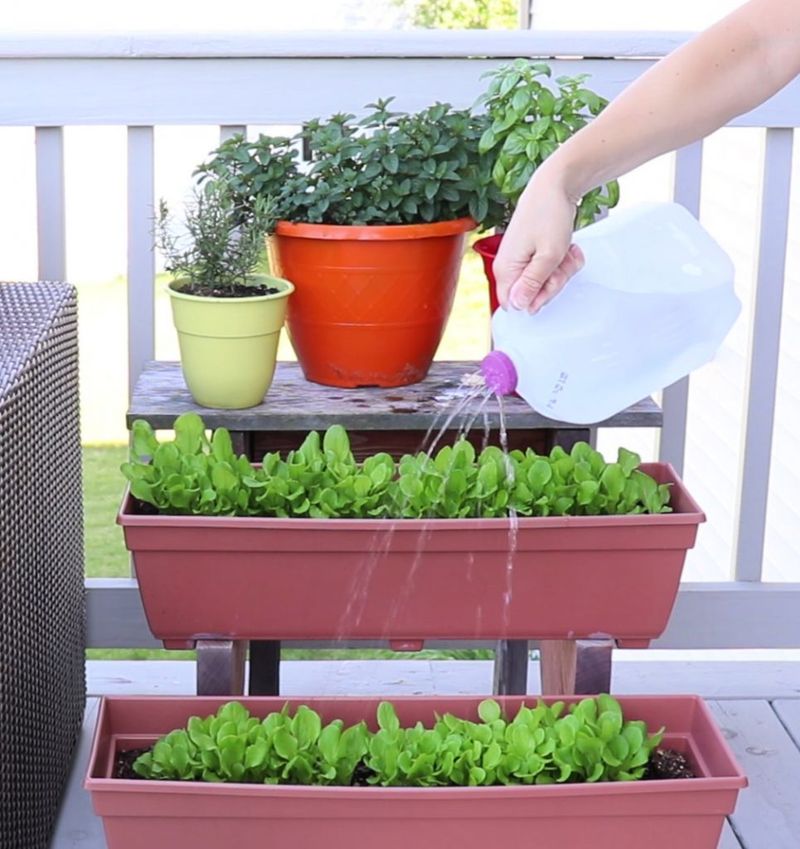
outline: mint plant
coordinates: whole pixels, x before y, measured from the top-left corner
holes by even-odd
[[[490,157],[480,152],[478,142],[484,130],[485,118],[440,102],[413,114],[389,109],[394,97],[367,104],[368,114],[359,120],[351,113],[338,113],[325,120],[314,117],[293,137],[260,136],[251,142],[240,135],[223,142],[197,170],[201,182],[211,179],[223,182],[235,197],[237,208],[249,213],[265,195],[275,201],[277,218],[289,221],[343,225],[398,224],[443,221],[469,216],[490,226],[503,215],[503,198],[492,180]],[[301,147],[310,160],[304,164],[298,157]]]
[[[539,700],[535,707],[522,706],[512,720],[504,717],[498,703],[490,699],[480,703],[477,723],[448,713],[438,717],[432,729],[419,724],[403,729],[392,704],[384,701],[377,708],[378,731],[370,732],[363,721],[347,728],[339,718],[325,726],[317,712],[301,704],[292,716],[287,707],[260,720],[253,717],[239,702],[229,702],[208,718],[191,717],[185,728],[170,732],[134,762],[134,771],[144,779],[162,780],[317,785],[352,785],[358,766],[366,769],[368,784],[384,786],[479,786],[637,780],[644,776],[651,754],[662,741],[663,729],[651,735],[644,722],[625,720],[620,704],[608,694],[575,702],[565,713],[565,702],[548,705]]]
[[[553,90],[540,79],[552,75],[549,65],[519,59],[486,74],[490,82],[473,109],[457,109],[447,103],[436,103],[415,113],[392,110],[393,96],[366,105],[367,114],[360,119],[352,113],[337,113],[326,119],[312,118],[293,137],[261,135],[253,141],[240,135],[224,141],[195,172],[201,181],[221,181],[230,191],[238,211],[246,217],[262,197],[274,201],[277,220],[344,225],[410,224],[473,217],[483,230],[505,224],[531,175],[554,150],[602,110],[607,102],[585,86],[587,75],[558,77]],[[589,191],[578,208],[577,226],[590,223],[604,207],[614,206],[620,196],[617,182]]]
[[[518,59],[483,75],[491,81],[478,102],[485,106],[488,125],[480,138],[479,152],[493,156],[492,179],[509,203],[508,217],[535,170],[565,141],[584,126],[607,105],[607,101],[585,86],[588,74],[556,77],[554,89],[543,82],[553,74],[548,64]],[[619,185],[614,181],[592,190],[583,197],[577,211],[576,226],[581,227],[592,222],[603,208],[615,206],[619,198]]]
[[[199,415],[190,412],[176,419],[174,441],[159,443],[149,423],[134,421],[131,459],[121,467],[134,497],[170,514],[262,516],[324,518],[431,518],[506,517],[512,511],[521,516],[602,515],[669,512],[670,485],[660,484],[639,469],[639,455],[621,448],[615,463],[609,463],[586,443],[577,443],[569,453],[557,446],[546,456],[516,450],[507,455],[492,445],[477,454],[472,444],[462,439],[430,456],[424,452],[403,456],[397,463],[386,453],[375,454],[362,462],[355,461],[345,428],[332,425],[321,438],[317,432],[310,432],[300,447],[282,458],[278,453],[266,453],[260,466],[253,466],[245,456],[235,456],[228,430],[219,427],[209,438]]]

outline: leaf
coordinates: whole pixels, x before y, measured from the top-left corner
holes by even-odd
[[[234,455],[232,442],[229,431],[224,428],[219,428],[214,431],[211,442],[213,455],[219,460],[229,461],[234,459]]]
[[[618,448],[618,457],[617,461],[625,477],[629,477],[633,471],[639,467],[641,463],[641,459],[639,455],[622,447]]]
[[[529,91],[523,88],[520,88],[515,91],[511,101],[511,105],[515,112],[520,116],[524,115],[528,107],[531,100],[531,95]]]
[[[599,482],[592,480],[588,480],[580,483],[576,494],[576,500],[578,504],[583,506],[590,505],[598,494],[599,486]]]
[[[266,739],[261,738],[247,748],[245,754],[245,768],[252,770],[263,765],[267,757],[269,746]]]
[[[421,482],[418,478],[413,478],[407,475],[400,478],[399,487],[403,495],[410,499],[416,498],[422,494],[423,490],[423,486]]]
[[[492,723],[502,718],[502,712],[500,706],[494,699],[487,699],[479,703],[478,712],[479,716],[484,723]]]
[[[496,135],[491,127],[490,127],[485,130],[480,139],[478,147],[479,153],[484,154],[496,146],[498,140]]]
[[[313,710],[304,705],[300,705],[291,723],[292,732],[296,738],[299,749],[305,749],[312,745],[317,739],[321,730],[321,720],[318,714]]]
[[[499,744],[495,741],[494,741],[489,744],[484,754],[482,766],[486,770],[490,770],[494,769],[500,764],[502,757],[502,751]]]
[[[184,413],[177,418],[174,424],[175,436],[175,444],[180,452],[184,454],[193,454],[199,451],[205,436],[204,422],[197,413]]]
[[[341,734],[341,727],[335,723],[331,723],[323,728],[319,736],[318,741],[319,749],[325,760],[329,763],[336,763],[338,756],[338,745]]]
[[[219,463],[213,467],[211,474],[212,483],[218,492],[227,493],[234,489],[237,485],[238,479],[229,466],[224,463]]]
[[[150,424],[143,420],[135,420],[131,426],[132,446],[132,453],[136,458],[152,457],[158,445],[155,434]]]
[[[394,707],[390,702],[382,701],[379,705],[377,711],[377,718],[379,727],[389,732],[396,732],[399,728],[399,720],[396,714]]]
[[[521,80],[522,78],[521,74],[515,70],[506,70],[505,74],[502,72],[497,76],[500,80],[499,95],[501,97],[506,97]]]
[[[297,755],[298,747],[297,741],[287,728],[281,727],[276,730],[272,739],[275,750],[282,759],[289,760]]]
[[[347,461],[350,457],[350,445],[349,438],[345,429],[340,425],[334,425],[326,430],[323,441],[323,450],[326,455],[331,455],[340,461]]]

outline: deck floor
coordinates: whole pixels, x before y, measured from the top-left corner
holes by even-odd
[[[707,698],[751,784],[740,796],[735,814],[731,817],[719,845],[720,849],[800,849],[800,655],[796,653],[723,652],[698,654],[663,652],[619,652],[614,667],[613,689],[614,693],[698,693]],[[492,663],[485,661],[378,660],[374,661],[291,661],[282,663],[282,695],[340,695],[483,694],[491,691]],[[51,849],[106,849],[101,822],[95,817],[82,785],[100,694],[190,694],[194,692],[194,664],[190,662],[97,661],[88,663],[89,700],[79,749]],[[535,692],[539,665],[530,663],[531,690]]]

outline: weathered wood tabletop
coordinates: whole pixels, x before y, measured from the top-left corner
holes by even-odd
[[[305,381],[298,363],[278,362],[273,383],[263,403],[245,410],[217,410],[200,407],[193,401],[187,389],[178,362],[149,362],[136,384],[127,417],[128,427],[137,418],[144,418],[157,428],[170,428],[178,414],[191,411],[200,413],[210,428],[222,426],[239,431],[296,431],[326,428],[335,423],[358,430],[426,430],[437,416],[441,416],[464,391],[461,381],[465,376],[478,370],[477,362],[434,362],[425,381],[410,386],[388,389],[376,388],[338,389]],[[549,429],[556,430],[584,427],[559,422],[537,413],[524,400],[512,396],[504,399],[506,425],[509,430]],[[649,397],[597,425],[604,427],[660,427],[662,422],[661,410]],[[492,398],[484,406],[492,429],[499,425],[498,401]],[[474,415],[475,406],[465,409],[464,418]]]

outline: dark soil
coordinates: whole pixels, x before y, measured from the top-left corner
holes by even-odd
[[[370,786],[367,779],[375,773],[362,761],[355,767],[351,781],[351,786],[360,786],[365,787]]]
[[[689,765],[687,759],[682,753],[668,749],[660,749],[652,754],[644,780],[681,779],[696,778],[695,774]],[[113,779],[125,779],[144,780],[133,769],[133,764],[140,755],[150,751],[150,747],[117,752],[113,773]],[[351,786],[369,787],[368,778],[373,775],[373,771],[362,761],[356,766],[351,781]]]
[[[159,515],[160,511],[156,506],[148,502],[141,501],[133,497],[134,513],[137,515]]]
[[[133,769],[133,764],[140,755],[150,751],[150,747],[142,748],[126,750],[117,753],[114,766],[113,774],[113,778],[122,779],[126,779],[143,780]]]
[[[653,752],[644,777],[647,780],[674,779],[694,778],[696,777],[686,758],[682,753],[669,749],[660,749]]]
[[[279,289],[265,284],[255,285],[249,285],[237,284],[232,287],[215,287],[207,284],[189,283],[176,290],[184,294],[205,297],[230,298],[238,298],[270,295],[278,293]]]

